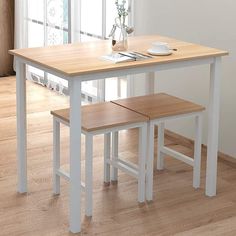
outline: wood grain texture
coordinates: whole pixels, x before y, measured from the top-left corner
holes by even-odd
[[[4,76],[13,74],[13,58],[7,51],[14,48],[14,0],[0,0],[0,76]]]
[[[122,106],[131,110],[137,112],[150,118],[151,120],[166,117],[179,115],[183,114],[196,112],[203,111],[205,108],[202,106],[170,95],[164,93],[160,93],[158,94],[154,94],[146,96],[142,96],[134,97],[123,99],[112,101],[114,103],[118,105]]]
[[[204,196],[205,170],[205,163],[206,155],[203,149],[203,155],[201,183],[201,188],[197,191],[192,188],[192,168],[172,158],[166,157],[166,167],[164,171],[154,171],[154,199],[152,203],[139,206],[136,201],[137,193],[137,180],[123,173],[119,173],[119,180],[118,185],[103,186],[103,136],[95,136],[94,141],[94,217],[90,220],[83,217],[82,228],[82,233],[77,235],[100,236],[128,236],[187,235],[205,235],[209,236],[222,235],[235,235],[236,225],[236,163],[225,159],[219,159],[218,172],[218,192],[216,197],[210,198]],[[33,83],[27,82],[28,128],[28,157],[29,193],[25,195],[16,194],[16,157],[15,77],[0,80],[0,195],[0,236],[73,236],[68,231],[68,182],[62,180],[61,196],[55,197],[52,193],[52,118],[49,111],[68,107],[68,97],[60,96],[49,90]],[[138,139],[136,130],[120,132],[120,154],[133,162],[137,162],[137,149]],[[62,158],[61,163],[63,168],[68,169],[69,146],[68,142],[69,136],[68,127],[62,126],[61,131]],[[170,140],[167,136],[166,145],[187,155],[193,156],[193,149],[191,143],[186,146],[180,145],[178,140]],[[82,176],[84,176],[84,144],[82,149]],[[84,198],[83,196],[82,210],[84,216]]]
[[[149,120],[148,117],[144,116],[115,104],[110,102],[105,102],[103,103],[95,104],[82,106],[82,129],[89,132],[104,129],[115,127],[142,122]],[[51,112],[51,114],[69,123],[69,115],[70,109],[62,109],[60,110],[56,110]]]
[[[141,65],[149,66],[192,59],[204,58],[227,55],[228,53],[222,50],[206,47],[177,40],[165,37],[154,35],[150,36],[145,36],[129,37],[129,50],[141,52],[142,53],[146,53],[147,49],[151,47],[151,43],[157,41],[163,41],[169,43],[171,48],[177,48],[178,50],[171,55],[165,57],[161,56],[157,56],[147,60],[114,64],[114,63],[107,61],[101,59],[101,56],[111,53],[111,41],[100,41],[84,43],[80,43],[40,48],[34,48],[11,50],[10,54],[20,57],[61,73],[67,76],[72,76],[97,73],[98,72],[105,72],[119,69],[121,70],[127,68],[135,68]]]

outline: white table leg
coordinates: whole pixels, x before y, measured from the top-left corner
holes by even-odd
[[[145,94],[147,95],[156,93],[155,92],[155,72],[148,72],[150,73],[146,73],[145,78],[145,85],[146,83]]]
[[[91,217],[92,216],[93,208],[93,135],[91,134],[86,134],[85,137],[85,179],[85,203],[86,207],[85,208],[85,212],[87,217]]]
[[[25,64],[21,62],[18,60],[16,60],[16,95],[17,117],[17,158],[18,180],[18,192],[23,193],[27,192],[27,138],[26,133],[27,135],[26,116],[26,77]]]
[[[102,80],[98,80],[97,83],[97,101],[100,102],[104,102],[105,100],[106,95],[105,91],[105,87],[106,81],[105,79],[100,79]]]
[[[207,196],[215,196],[216,194],[217,169],[217,163],[218,141],[219,117],[220,95],[220,89],[221,67],[221,58],[215,58],[215,60],[213,64],[211,64],[211,68],[210,75],[211,73],[210,84],[210,92],[208,112],[209,112],[208,119],[208,138],[207,159],[206,182],[206,192],[205,192]]]
[[[134,95],[134,86],[135,88],[134,82],[135,76],[133,75],[128,75],[127,78],[127,97],[133,97]]]
[[[69,205],[69,217],[70,231],[73,233],[77,233],[81,231],[81,81],[74,79],[69,81],[70,105],[70,182]]]

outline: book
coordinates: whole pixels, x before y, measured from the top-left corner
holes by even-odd
[[[136,61],[148,59],[152,58],[151,56],[136,52],[128,51],[124,51],[126,52],[121,52],[113,53],[103,56],[102,55],[102,59],[114,62],[115,63],[119,63],[132,61]]]

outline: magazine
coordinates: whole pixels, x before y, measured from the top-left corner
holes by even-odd
[[[102,55],[102,59],[114,62],[115,63],[120,63],[124,62],[135,61],[144,60],[152,58],[152,56],[146,55],[138,52],[126,51],[125,52],[121,52],[113,53],[103,56]]]

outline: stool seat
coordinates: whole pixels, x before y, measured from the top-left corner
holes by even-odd
[[[150,120],[179,115],[183,114],[187,114],[191,113],[198,112],[205,110],[206,109],[202,106],[173,96],[163,93],[159,93],[159,94],[148,95],[144,96],[134,97],[112,101],[112,103],[122,106],[136,112],[140,113],[140,114],[148,116]]]
[[[85,137],[85,181],[80,183],[76,183],[85,193],[85,212],[86,216],[92,216],[93,203],[92,199],[93,191],[93,137],[96,135],[104,135],[104,182],[107,186],[111,181],[115,183],[118,179],[118,169],[132,176],[138,180],[138,202],[143,203],[145,200],[145,193],[146,161],[147,137],[147,123],[149,122],[149,118],[140,114],[110,102],[105,102],[103,103],[82,106],[81,113],[81,123],[82,133]],[[70,181],[70,172],[65,172],[60,165],[60,127],[62,122],[65,126],[70,126],[70,109],[60,109],[62,110],[51,111],[53,118],[53,190],[54,194],[60,194],[60,178],[62,177]],[[138,164],[129,162],[119,155],[119,131],[131,129],[135,128],[139,130],[138,140]]]
[[[132,111],[123,107],[110,102],[106,102],[102,103],[82,106],[82,129],[88,132],[106,129],[111,128],[117,126],[122,126],[140,122],[144,122],[148,120],[147,117]],[[61,119],[67,123],[69,123],[69,116],[70,112],[69,107],[68,109],[64,109],[52,111],[51,112],[52,115],[60,119]]]

